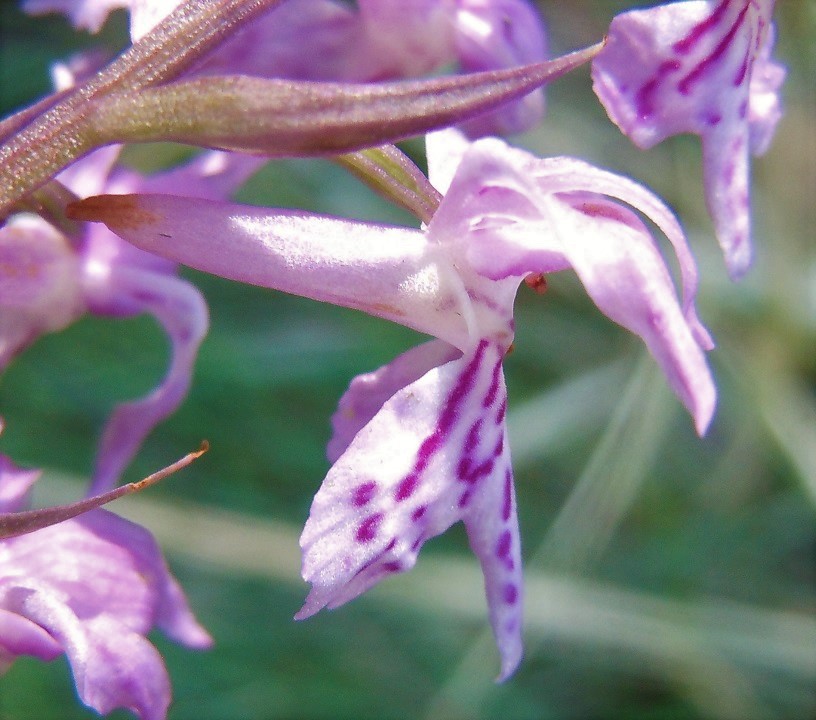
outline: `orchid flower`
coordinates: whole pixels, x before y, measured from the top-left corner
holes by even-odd
[[[612,21],[605,49],[594,59],[592,72],[595,91],[613,121],[641,148],[648,149],[665,138],[680,133],[693,133],[701,136],[706,200],[731,277],[738,278],[746,272],[751,262],[749,191],[749,151],[757,155],[766,151],[781,113],[778,91],[784,79],[785,69],[770,58],[774,35],[771,22],[774,0],[698,0],[662,4],[653,8],[622,13]]]
[[[431,182],[445,195],[428,225],[420,229],[386,226],[310,214],[155,195],[89,197],[68,209],[74,219],[99,220],[136,246],[217,275],[357,309],[408,326],[438,338],[409,351],[373,373],[356,378],[340,402],[328,451],[333,465],[316,496],[302,536],[303,576],[313,587],[297,618],[346,603],[388,575],[411,568],[423,543],[461,519],[483,570],[491,621],[502,659],[500,679],[512,673],[521,658],[521,555],[505,417],[507,400],[501,364],[513,340],[513,300],[518,286],[528,275],[573,268],[601,311],[642,338],[662,368],[671,387],[690,412],[700,433],[706,430],[714,410],[715,390],[703,353],[712,345],[695,312],[696,269],[682,231],[672,214],[655,196],[631,181],[569,158],[540,159],[492,138],[470,144],[456,130],[429,136],[428,155]],[[612,199],[625,201],[651,218],[672,241],[682,274],[683,298],[679,304],[669,272],[651,235],[635,213]]]
[[[20,537],[0,540],[0,674],[22,654],[49,661],[64,653],[70,663],[79,697],[88,706],[105,715],[118,707],[130,709],[144,720],[164,720],[170,700],[170,683],[162,658],[145,636],[156,626],[174,640],[191,648],[209,648],[212,639],[195,619],[178,584],[169,571],[152,536],[145,529],[104,510],[94,510],[84,515]],[[40,472],[20,469],[0,455],[0,513],[15,512],[24,504],[29,489],[38,477]]]
[[[362,82],[418,77],[456,63],[464,73],[500,69],[542,61],[546,56],[545,34],[540,18],[526,0],[420,0],[407,3],[402,0],[360,0],[354,9],[337,0],[288,0],[235,34],[195,67],[188,75],[234,74],[302,80],[323,80]],[[33,14],[57,11],[66,13],[76,27],[98,31],[110,10],[119,6],[130,9],[131,35],[135,43],[179,5],[182,0],[106,0],[98,3],[85,0],[26,0],[22,8]],[[467,125],[470,132],[481,134],[519,132],[533,126],[543,116],[543,91],[538,90]]]

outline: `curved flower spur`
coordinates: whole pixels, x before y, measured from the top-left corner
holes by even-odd
[[[493,138],[470,143],[454,129],[428,137],[430,180],[445,195],[427,227],[410,229],[308,214],[157,195],[105,196],[88,199],[70,207],[74,219],[101,221],[138,247],[210,273],[352,308],[405,325],[438,338],[403,354],[381,369],[353,380],[335,415],[328,456],[334,463],[315,498],[301,539],[304,577],[313,586],[298,619],[349,601],[388,575],[411,568],[423,543],[461,519],[483,570],[491,622],[501,656],[501,680],[511,675],[521,659],[522,584],[520,544],[505,419],[507,398],[501,365],[514,337],[513,302],[519,284],[531,274],[573,268],[598,308],[613,320],[640,336],[660,365],[672,389],[691,414],[699,433],[704,433],[714,412],[715,390],[704,353],[712,345],[695,312],[696,268],[679,224],[661,201],[636,183],[569,158],[540,159]],[[671,240],[681,269],[683,296],[679,302],[667,266],[648,230],[634,212],[618,200],[646,214]]]

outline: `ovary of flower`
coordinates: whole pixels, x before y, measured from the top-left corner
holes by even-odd
[[[388,575],[411,568],[423,543],[461,519],[482,566],[491,621],[501,656],[501,679],[512,673],[521,658],[521,554],[505,419],[507,398],[501,364],[513,340],[513,302],[518,286],[528,275],[573,268],[602,313],[642,337],[702,434],[714,411],[715,390],[703,353],[712,345],[695,312],[696,268],[679,225],[659,199],[631,181],[568,158],[539,159],[492,138],[469,144],[454,130],[430,136],[428,147],[429,178],[445,196],[427,227],[418,230],[284,211],[156,195],[106,196],[73,205],[74,219],[99,220],[139,247],[217,275],[361,310],[408,326],[437,338],[405,353],[377,371],[354,379],[340,403],[327,453],[333,465],[316,496],[302,537],[303,577],[313,585],[299,618],[346,603]],[[633,211],[610,198],[618,198],[641,210],[664,231],[674,247],[682,274],[683,299],[680,304],[666,265],[645,225]]]

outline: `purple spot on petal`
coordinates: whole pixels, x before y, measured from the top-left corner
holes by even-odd
[[[488,345],[487,340],[481,340],[478,345],[473,358],[460,376],[449,397],[445,408],[440,418],[436,431],[443,436],[447,435],[457,416],[460,404],[466,395],[472,388]]]
[[[459,407],[474,384],[488,344],[485,339],[478,343],[474,356],[460,375],[448,398],[435,429],[422,443],[417,453],[417,459],[411,472],[398,483],[394,498],[400,503],[412,496],[418,487],[422,474],[449,434],[458,417]],[[468,442],[475,448],[477,444],[482,421],[478,420],[471,428],[468,435]]]
[[[744,100],[739,107],[738,114],[740,119],[745,119],[747,115],[748,107],[748,103]]]
[[[424,541],[424,537],[420,535],[414,542],[411,547],[411,551],[415,553],[419,550],[422,545]]]
[[[512,546],[512,537],[509,530],[505,530],[500,537],[496,547],[496,556],[501,559],[508,557]]]
[[[518,600],[519,593],[517,588],[514,584],[508,583],[504,588],[504,599],[505,603],[511,605],[515,604]]]
[[[384,572],[391,573],[398,573],[402,571],[402,565],[397,561],[389,561],[391,562],[384,563],[381,567]]]
[[[355,538],[359,543],[368,543],[376,536],[379,525],[383,518],[382,512],[367,517],[359,526],[356,533]]]
[[[404,478],[397,487],[395,498],[399,503],[409,498],[416,490],[419,483],[419,477],[416,473],[412,473]]]
[[[654,112],[654,96],[660,84],[665,76],[679,70],[681,66],[680,62],[676,60],[665,60],[657,68],[656,75],[644,84],[637,93],[635,98],[637,107],[638,116],[642,119],[649,118]]]
[[[471,427],[468,432],[463,449],[463,452],[469,454],[473,452],[478,446],[483,422],[483,418],[479,418]]]
[[[472,471],[470,458],[462,457],[457,465],[457,479],[463,482],[468,482]]]
[[[720,123],[723,117],[718,113],[708,113],[704,119],[704,122],[709,126],[713,127]]]
[[[505,474],[505,482],[503,496],[502,518],[505,522],[508,521],[511,515],[512,507],[512,475],[510,469],[508,468]]]
[[[412,522],[417,522],[422,519],[425,514],[427,510],[427,506],[421,505],[414,510],[411,516]]]
[[[493,451],[493,458],[498,459],[501,455],[503,451],[504,445],[504,433],[499,438],[495,447]]]
[[[352,496],[352,504],[356,507],[362,507],[369,503],[375,494],[377,487],[376,482],[370,481],[361,484],[354,489]]]
[[[470,489],[468,489],[461,495],[458,501],[458,506],[460,509],[466,507],[470,501],[472,493]]]
[[[438,426],[432,435],[425,439],[419,449],[415,466],[415,472],[420,473],[424,470],[433,455],[442,444],[443,436]]]

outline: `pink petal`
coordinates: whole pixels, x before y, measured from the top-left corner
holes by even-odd
[[[0,371],[20,351],[43,333],[62,329],[82,314],[84,307],[79,278],[79,265],[75,252],[64,237],[40,218],[27,215],[13,216],[0,231]]]
[[[702,352],[711,346],[710,337],[698,320],[694,304],[697,282],[696,268],[684,236],[672,214],[656,197],[635,183],[568,158],[538,160],[497,140],[480,140],[467,150],[450,188],[429,227],[429,234],[443,244],[460,245],[474,271],[494,280],[573,268],[600,309],[615,321],[641,336],[663,369],[672,388],[694,417],[697,430],[704,433],[713,413],[716,392]],[[684,298],[683,309],[678,304],[669,271],[646,227],[630,210],[609,200],[605,195],[621,198],[647,214],[667,233],[677,254],[683,278]]]
[[[114,266],[108,285],[110,296],[106,305],[98,296],[95,302],[95,311],[113,315],[146,312],[154,316],[162,325],[170,340],[172,353],[170,366],[164,379],[151,393],[142,399],[118,405],[106,424],[98,449],[93,483],[89,492],[95,494],[113,487],[123,471],[136,454],[147,435],[162,421],[174,412],[186,396],[191,380],[198,349],[208,330],[208,310],[202,295],[193,285],[177,277],[163,273],[146,271],[125,266]]]
[[[44,591],[15,588],[8,599],[19,613],[45,628],[63,648],[70,663],[79,697],[87,705],[104,715],[118,708],[132,709],[142,720],[164,720],[170,701],[171,692],[169,679],[160,654],[143,636],[107,616],[82,619],[56,596]]]
[[[407,351],[386,365],[373,372],[357,376],[339,401],[338,408],[332,418],[333,434],[327,448],[328,460],[333,463],[342,455],[358,432],[379,412],[385,402],[400,390],[419,379],[432,369],[460,357],[462,353],[442,341],[431,341]]]
[[[501,370],[502,348],[481,340],[473,352],[431,370],[417,380],[397,391],[356,435],[330,471],[315,498],[302,538],[304,578],[313,586],[297,618],[303,620],[326,606],[333,608],[351,600],[387,576],[413,567],[422,544],[461,519],[465,520],[473,546],[485,568],[487,594],[502,661],[502,677],[512,671],[520,656],[521,608],[521,563],[505,428],[506,393]]]
[[[419,230],[384,226],[294,211],[265,209],[197,199],[154,195],[92,197],[71,207],[74,218],[101,220],[124,239],[146,251],[223,277],[360,310],[436,336],[462,349],[471,342],[468,327],[455,308],[462,303],[460,284]]]
[[[50,661],[62,654],[62,649],[58,642],[45,630],[37,624],[13,612],[0,608],[0,675],[2,675],[18,656],[25,655],[32,656],[44,661]]]
[[[170,698],[169,680],[160,655],[144,637],[156,624],[168,630],[174,639],[194,647],[207,647],[211,639],[195,620],[176,582],[169,573],[155,541],[146,530],[107,512],[97,510],[75,519],[0,543],[0,560],[4,569],[0,581],[0,649],[6,647],[6,657],[0,651],[0,660],[10,661],[9,651],[51,659],[55,653],[49,638],[68,656],[81,700],[103,714],[119,707],[130,708],[145,720],[163,720]],[[21,619],[12,623],[4,613],[10,613]],[[29,629],[24,623],[34,623],[41,631]]]

